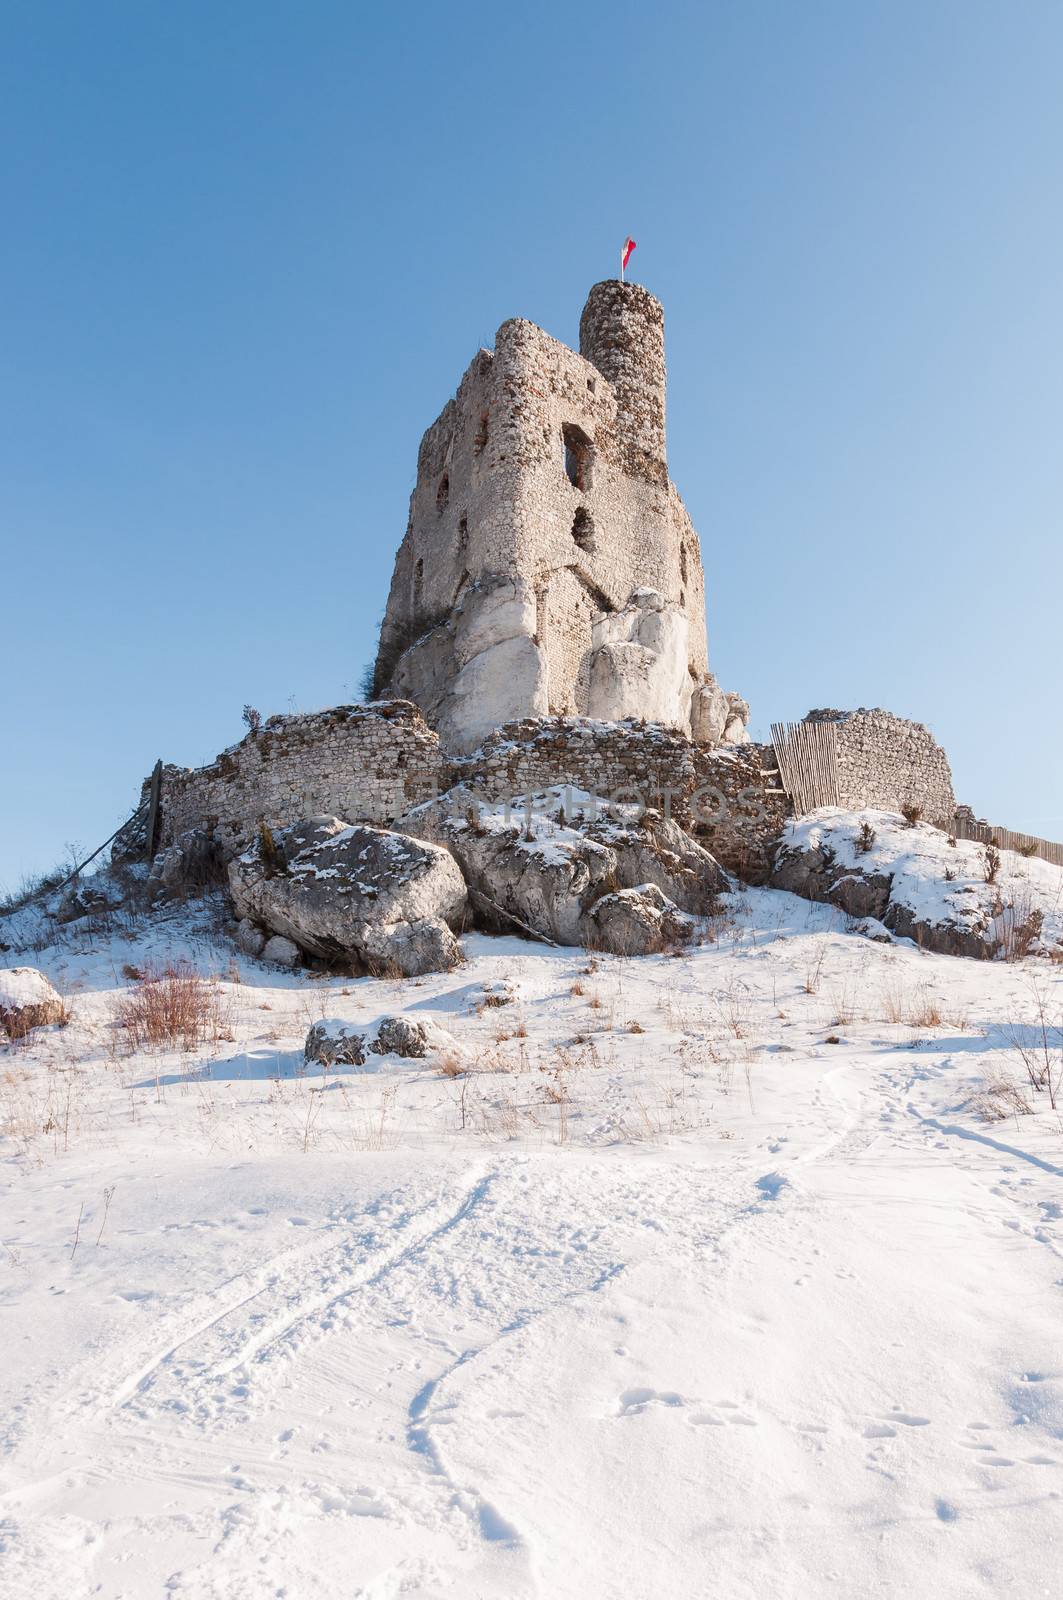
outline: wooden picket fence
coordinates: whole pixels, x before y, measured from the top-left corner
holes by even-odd
[[[1063,844],[970,819],[961,813],[939,825],[955,837],[987,844],[995,844],[998,848],[1015,851],[1024,855],[1035,855],[1053,864],[1063,867]]]
[[[837,762],[837,735],[834,723],[801,723],[771,723],[771,732],[782,785],[792,800],[795,814],[800,815],[822,806],[837,806],[841,804]]]

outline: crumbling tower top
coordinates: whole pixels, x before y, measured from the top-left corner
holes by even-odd
[[[654,483],[666,485],[668,480],[665,433],[665,392],[664,313],[660,302],[642,286],[613,279],[597,283],[591,288],[580,321],[580,354],[592,363],[612,385],[617,401],[617,446],[623,470]]]

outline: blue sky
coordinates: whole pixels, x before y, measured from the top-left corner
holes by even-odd
[[[881,705],[927,722],[950,752],[959,796],[997,822],[1063,839],[1059,634],[1063,489],[1063,9],[1053,0],[806,0],[802,3],[427,5],[37,2],[0,8],[1,253],[0,558],[5,781],[0,786],[0,885],[52,864],[70,842],[93,848],[128,811],[155,756],[196,765],[239,737],[245,701],[267,714],[352,699],[374,641],[414,476],[417,445],[477,347],[510,315],[525,315],[572,344],[588,285],[612,274],[625,232],[639,240],[631,274],[663,299],[668,323],[670,466],[703,541],[712,665],[751,701],[754,733],[815,706]]]

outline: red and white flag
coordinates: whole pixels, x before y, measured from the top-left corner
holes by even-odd
[[[624,278],[624,272],[632,254],[636,247],[636,241],[629,236],[625,240],[621,253],[621,282]]]

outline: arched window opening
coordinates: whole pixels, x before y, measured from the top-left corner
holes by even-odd
[[[474,453],[479,456],[487,445],[489,434],[489,413],[485,411],[480,414],[478,431],[474,440]]]
[[[441,514],[446,508],[449,498],[449,474],[444,474],[439,483],[436,496],[437,512]]]
[[[581,506],[576,511],[572,527],[572,536],[575,543],[580,549],[592,553],[596,547],[595,536],[595,529],[593,519],[586,507]]]
[[[581,428],[573,424],[564,424],[562,430],[565,472],[573,486],[581,491],[586,491],[591,487],[593,459],[593,447],[591,441]]]
[[[468,518],[465,512],[460,517],[458,529],[458,545],[459,551],[465,551],[468,546]]]

